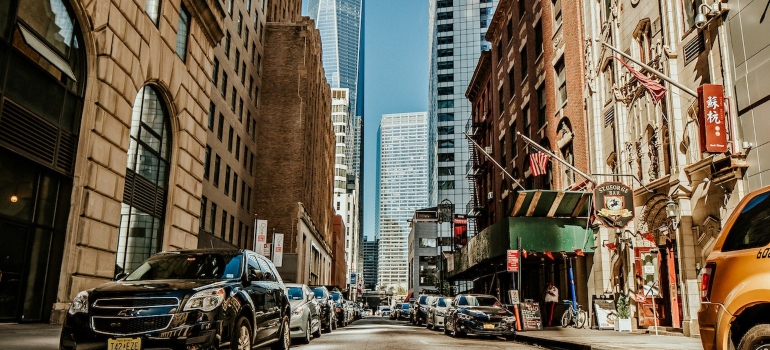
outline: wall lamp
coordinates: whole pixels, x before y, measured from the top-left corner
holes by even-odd
[[[668,202],[666,204],[666,209],[667,217],[672,221],[673,230],[676,230],[679,224],[679,219],[680,209],[678,203],[673,200],[674,199],[669,198]]]
[[[697,14],[694,19],[694,23],[697,28],[703,28],[707,24],[709,19],[719,15],[724,11],[728,10],[719,0],[715,0],[711,5],[705,3],[701,4],[698,8]]]

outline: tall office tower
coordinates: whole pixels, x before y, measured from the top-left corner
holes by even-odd
[[[429,30],[431,59],[429,73],[429,150],[429,160],[430,206],[447,199],[453,203],[457,214],[467,214],[466,207],[470,200],[473,188],[465,177],[469,164],[469,143],[462,134],[471,118],[471,107],[464,95],[474,71],[481,51],[490,50],[491,44],[485,40],[485,35],[497,5],[498,0],[431,0],[429,6]]]
[[[357,89],[359,62],[359,49],[361,28],[362,0],[309,0],[308,5],[308,16],[314,20],[321,34],[323,57],[323,64],[327,80],[331,88],[348,88],[350,92],[351,115],[356,116],[357,96]]]
[[[346,270],[345,274],[347,283],[351,282],[351,275],[357,271],[359,248],[359,236],[358,183],[356,176],[349,172],[347,157],[347,145],[352,144],[349,126],[351,117],[350,110],[349,89],[345,88],[332,89],[332,109],[331,116],[335,134],[335,147],[334,200],[335,212],[343,218],[345,229],[345,262]]]
[[[225,4],[224,37],[213,51],[212,77],[213,85],[207,120],[207,140],[206,144],[198,244],[199,248],[222,247],[253,248],[253,237],[254,209],[253,205],[256,143],[257,97],[262,85],[264,48],[264,33],[268,8],[265,1],[250,2],[227,0]],[[289,6],[285,0],[283,7]]]
[[[377,283],[378,255],[379,246],[378,245],[379,241],[374,238],[370,239],[364,235],[362,242],[364,259],[363,260],[363,274],[364,288],[367,289],[374,290]]]
[[[379,258],[378,281],[379,285],[395,292],[406,290],[408,279],[408,261],[407,240],[410,229],[409,220],[416,209],[427,207],[428,201],[428,173],[427,112],[422,112],[398,114],[386,114],[382,116],[379,133],[380,140],[379,199],[379,222]]]

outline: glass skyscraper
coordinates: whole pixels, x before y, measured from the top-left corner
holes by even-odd
[[[377,227],[379,242],[378,285],[396,293],[401,288],[406,291],[408,281],[408,258],[407,241],[410,228],[408,220],[411,219],[415,210],[426,207],[428,203],[428,163],[427,112],[387,114],[382,116],[379,132],[378,206]]]
[[[454,204],[456,214],[466,214],[466,206],[471,198],[470,183],[465,175],[470,167],[469,143],[463,134],[471,117],[471,105],[464,95],[473,75],[481,51],[491,49],[491,44],[484,39],[497,5],[498,0],[431,0],[429,4],[429,43],[430,47],[429,96],[429,161],[430,205],[434,206],[446,198]]]

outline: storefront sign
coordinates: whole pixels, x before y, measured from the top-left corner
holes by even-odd
[[[273,251],[272,260],[273,264],[277,267],[282,267],[282,263],[284,243],[284,235],[281,233],[273,233]]]
[[[614,324],[616,320],[616,311],[613,299],[601,299],[594,297],[593,304],[594,302],[594,315],[596,319],[596,325],[598,329],[614,329]],[[612,313],[615,317],[609,317]]]
[[[535,302],[523,302],[519,304],[519,308],[522,330],[542,330],[543,328],[539,306],[539,303]]]
[[[606,182],[597,186],[594,192],[594,206],[596,216],[600,219],[606,227],[617,228],[623,228],[634,218],[633,197],[633,190],[628,186],[619,182]]]
[[[712,153],[722,153],[727,152],[727,130],[724,104],[723,89],[723,85],[705,84],[698,87],[698,105],[699,109],[698,116],[698,120],[700,128],[700,139],[701,151]]]
[[[510,272],[518,272],[519,270],[519,254],[518,250],[508,250],[507,253],[507,271]]]
[[[267,229],[267,220],[256,220],[255,225],[254,251],[262,255],[266,255],[266,251],[264,248],[266,243]]]
[[[509,290],[509,297],[512,305],[517,305],[520,303],[518,291],[518,290],[513,289],[515,290]]]

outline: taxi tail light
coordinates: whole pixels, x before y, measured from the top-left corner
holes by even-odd
[[[701,271],[702,275],[701,280],[701,289],[700,293],[702,302],[709,302],[713,280],[714,275],[716,267],[716,263],[708,263]]]

